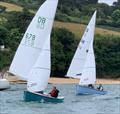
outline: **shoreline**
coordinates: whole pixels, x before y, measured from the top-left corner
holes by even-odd
[[[78,84],[79,83],[79,79],[67,78],[60,78],[56,77],[52,77],[50,78],[48,83],[53,84]],[[96,82],[96,84],[120,84],[120,79],[97,79]],[[13,76],[8,76],[6,77],[5,77],[9,82],[15,84],[13,83],[24,84],[27,82],[25,81],[23,81],[18,78],[19,77]]]
[[[50,78],[49,81],[49,83],[58,84],[78,84],[79,83],[79,79],[67,78]],[[120,84],[120,79],[102,79],[98,78],[100,79],[96,79],[96,83],[94,84]]]

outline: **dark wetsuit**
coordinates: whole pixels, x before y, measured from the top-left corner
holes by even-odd
[[[89,88],[93,88],[95,87],[91,84],[89,84],[88,86]]]
[[[103,91],[103,86],[101,84],[97,89],[101,91]]]

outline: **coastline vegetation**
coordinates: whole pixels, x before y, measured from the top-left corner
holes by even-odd
[[[54,28],[53,28],[51,37],[52,63],[52,70],[51,75],[53,76],[57,76],[62,77],[67,74],[66,73],[71,61],[76,49],[82,35],[84,31],[85,27],[89,20],[92,14],[95,9],[98,9],[97,25],[96,30],[94,45],[96,61],[97,73],[97,77],[102,78],[120,78],[120,72],[119,68],[120,64],[120,10],[118,6],[119,6],[120,1],[113,6],[109,6],[105,4],[97,4],[97,0],[94,0],[89,3],[85,2],[85,0],[74,0],[76,1],[70,0],[60,0],[56,16],[56,20],[54,24]],[[38,6],[45,0],[35,0],[33,3],[33,0],[26,0],[28,1],[20,0],[3,0],[1,1],[6,2],[18,5],[20,7],[24,9],[19,11],[14,11],[14,8],[12,11],[8,11],[5,5],[0,4],[0,45],[5,45],[5,50],[0,51],[0,70],[5,69],[9,67],[16,50],[18,46],[27,27],[32,19],[35,13],[31,13],[30,10],[33,11],[37,10]],[[80,6],[76,6],[79,1],[79,4],[83,3],[84,4]],[[71,6],[67,10],[67,5]],[[73,6],[71,4],[72,2]]]

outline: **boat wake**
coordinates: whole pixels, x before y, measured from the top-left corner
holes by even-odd
[[[120,96],[99,96],[92,99],[95,100],[114,100],[117,99],[115,100],[120,99]]]

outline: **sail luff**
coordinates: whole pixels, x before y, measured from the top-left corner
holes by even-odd
[[[96,11],[95,11],[87,27],[86,28],[86,29],[79,44],[74,56],[71,63],[67,73],[67,77],[80,78],[82,74],[83,69],[85,64],[86,58],[89,51],[89,48],[92,41],[93,43],[94,35],[95,28],[96,16]]]

